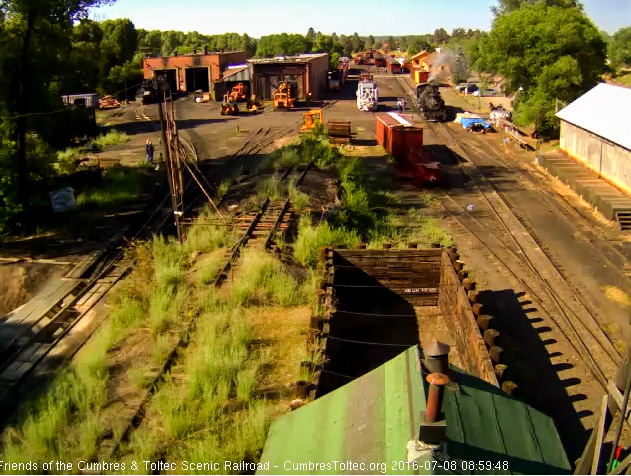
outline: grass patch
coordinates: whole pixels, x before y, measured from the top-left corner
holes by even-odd
[[[115,130],[111,130],[105,134],[100,135],[94,139],[93,138],[92,144],[100,150],[103,150],[109,147],[116,145],[122,144],[130,140],[129,136],[126,133]]]
[[[344,245],[353,247],[362,240],[355,231],[350,231],[343,228],[336,228],[326,222],[321,223],[316,226],[312,226],[310,216],[304,215],[299,219],[298,230],[298,235],[294,249],[294,258],[301,264],[313,268],[317,266],[319,248],[336,245]]]
[[[439,204],[440,202],[433,192],[426,191],[419,194],[419,197],[422,203],[427,207],[433,207]]]
[[[101,187],[88,188],[77,196],[77,207],[81,210],[88,210],[117,207],[128,204],[137,200],[141,191],[141,168],[117,165],[106,169]]]
[[[285,197],[286,191],[286,186],[281,181],[281,176],[275,172],[272,176],[262,181],[258,186],[258,197],[259,201],[264,199],[268,197],[272,200],[280,200]]]
[[[153,381],[154,377],[147,367],[139,364],[135,364],[127,371],[127,375],[130,381],[140,389],[145,389],[149,387]]]
[[[47,393],[27,405],[22,411],[21,423],[5,431],[2,438],[2,458],[14,462],[37,462],[48,461],[52,459],[89,458],[93,456],[100,436],[98,420],[98,409],[105,403],[106,395],[105,390],[109,376],[106,355],[108,346],[107,339],[98,333],[94,340],[89,343],[73,364],[63,369],[52,383]],[[68,425],[81,421],[80,432],[70,433],[63,431]]]
[[[160,365],[164,363],[172,349],[171,339],[168,333],[155,336],[153,341],[152,350],[152,355],[155,364]]]
[[[287,192],[291,203],[296,213],[300,214],[306,209],[309,204],[309,196],[305,193],[301,192],[296,185],[294,181],[290,181],[287,188]]]
[[[83,150],[80,148],[66,148],[65,150],[57,152],[57,161],[55,164],[55,168],[58,173],[65,174],[69,174],[74,172],[78,169],[77,164],[83,153]]]
[[[216,197],[218,201],[222,199],[225,196],[229,189],[231,185],[231,180],[229,179],[224,179],[219,185],[216,189],[215,194]]]
[[[285,266],[280,262],[262,250],[252,249],[245,249],[242,258],[242,264],[232,286],[232,300],[236,305],[245,306],[256,304],[275,304],[283,306],[295,306],[308,302],[309,291],[305,285],[301,285],[295,278],[288,274]]]

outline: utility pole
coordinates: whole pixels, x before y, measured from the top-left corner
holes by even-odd
[[[163,108],[166,101],[166,93],[163,88],[164,82],[158,82],[157,78],[154,75],[154,86],[156,90],[156,94],[159,99],[158,104],[158,108],[160,123],[166,174],[171,198],[172,207],[172,211],[178,239],[181,243],[182,238],[181,233],[178,207],[175,188],[175,184],[172,178],[171,153],[166,134],[164,112]]]

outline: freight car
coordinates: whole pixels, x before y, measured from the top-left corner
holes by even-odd
[[[447,110],[444,101],[441,96],[438,87],[429,83],[422,83],[422,84],[417,85],[415,103],[421,114],[427,121],[438,122],[443,122],[447,120]]]

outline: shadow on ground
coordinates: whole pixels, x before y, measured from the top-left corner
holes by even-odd
[[[560,354],[548,352],[547,346],[557,342],[546,337],[551,328],[541,325],[542,319],[536,315],[537,309],[533,307],[531,302],[523,299],[523,293],[516,293],[511,289],[496,291],[481,291],[479,296],[484,308],[484,313],[494,316],[492,326],[501,333],[497,343],[503,348],[502,358],[508,367],[507,378],[518,383],[518,397],[554,419],[569,460],[574,461],[579,458],[589,435],[580,420],[592,413],[588,411],[576,412],[573,403],[588,398],[582,394],[568,396],[567,388],[581,383],[578,378],[560,379],[558,372],[574,368],[570,363],[552,364],[550,359]]]

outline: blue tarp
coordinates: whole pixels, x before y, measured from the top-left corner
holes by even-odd
[[[482,125],[485,129],[491,128],[491,124],[485,119],[481,118],[461,118],[460,122],[465,129],[466,129],[474,125],[478,124]]]

